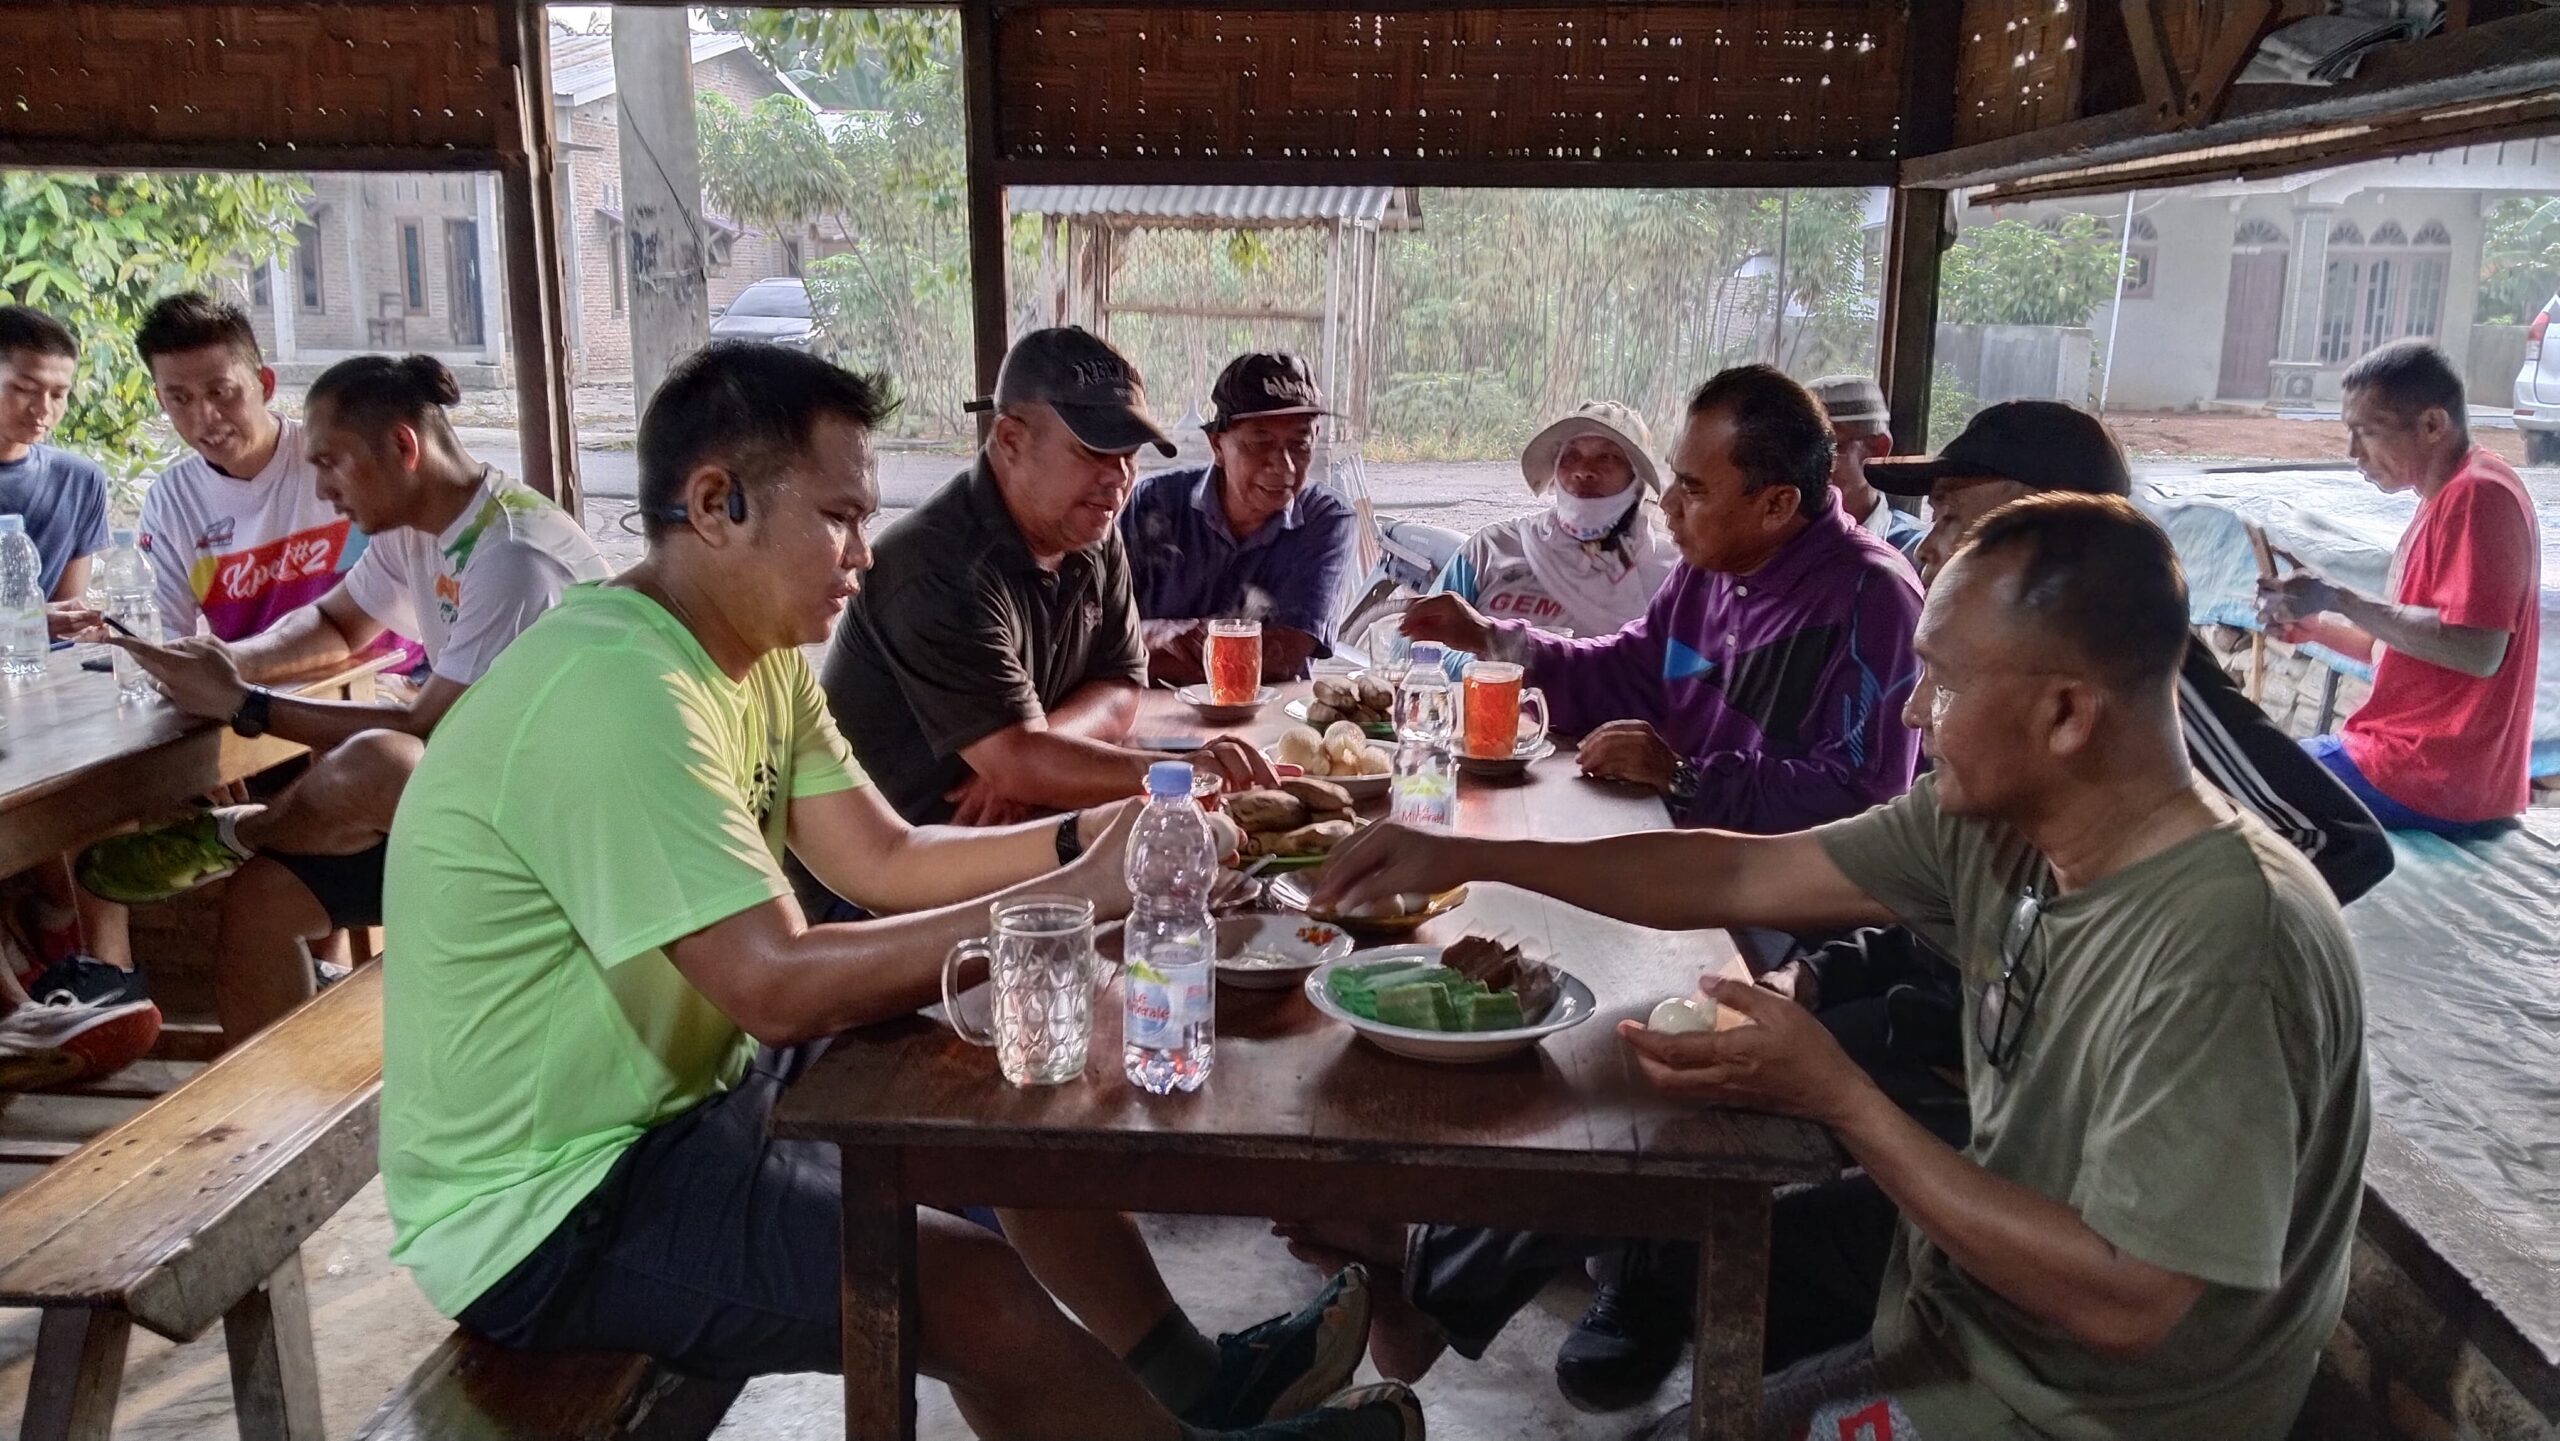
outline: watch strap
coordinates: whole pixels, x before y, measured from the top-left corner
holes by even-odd
[[[1075,862],[1083,853],[1084,847],[1079,830],[1080,812],[1070,812],[1062,817],[1056,832],[1055,843],[1058,862],[1061,866]]]
[[[262,736],[268,730],[271,718],[272,693],[263,687],[251,686],[246,689],[242,703],[230,719],[229,726],[238,735],[250,738]]]

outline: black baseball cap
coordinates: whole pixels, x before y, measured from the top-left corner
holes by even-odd
[[[1212,415],[1202,428],[1215,432],[1247,418],[1330,415],[1304,358],[1289,353],[1251,352],[1237,356],[1221,372],[1211,391]]]
[[[1053,409],[1081,444],[1104,454],[1125,454],[1152,443],[1166,458],[1176,455],[1177,447],[1146,413],[1143,382],[1135,366],[1108,342],[1077,326],[1038,329],[1017,339],[1002,360],[993,395],[966,402],[964,410],[982,412],[1019,404],[1045,404]]]
[[[2123,496],[2131,494],[2131,474],[2122,450],[2096,417],[2065,403],[2046,400],[2012,400],[1984,408],[1935,457],[1881,457],[1867,461],[1862,469],[1870,484],[1887,494],[1927,497],[1938,480],[1958,477],[2007,479],[2037,490]]]

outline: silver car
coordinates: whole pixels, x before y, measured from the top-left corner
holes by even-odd
[[[2515,380],[2514,411],[2515,425],[2524,438],[2527,462],[2536,465],[2560,465],[2560,333],[2560,302],[2557,294],[2529,322],[2524,362]]]
[[[712,339],[740,339],[764,341],[805,350],[812,346],[816,330],[811,302],[804,282],[799,278],[779,277],[754,281],[710,321],[708,332]]]

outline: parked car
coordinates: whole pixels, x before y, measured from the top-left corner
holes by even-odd
[[[2528,327],[2524,361],[2514,384],[2514,422],[2524,438],[2527,463],[2541,465],[2560,464],[2560,334],[2549,333],[2560,330],[2560,295],[2555,295],[2533,318]]]
[[[708,332],[713,339],[746,339],[770,342],[806,350],[814,343],[816,329],[811,301],[804,282],[799,278],[777,277],[753,282],[711,320]]]

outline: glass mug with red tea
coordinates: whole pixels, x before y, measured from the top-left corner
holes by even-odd
[[[1474,759],[1507,759],[1545,739],[1548,727],[1548,712],[1542,691],[1523,687],[1524,667],[1508,662],[1478,661],[1469,664],[1463,673],[1461,691],[1461,754]],[[1523,733],[1523,710],[1534,713],[1534,727]]]
[[[1250,705],[1259,693],[1261,684],[1261,622],[1250,619],[1211,619],[1205,644],[1205,671],[1210,700],[1217,705]]]

